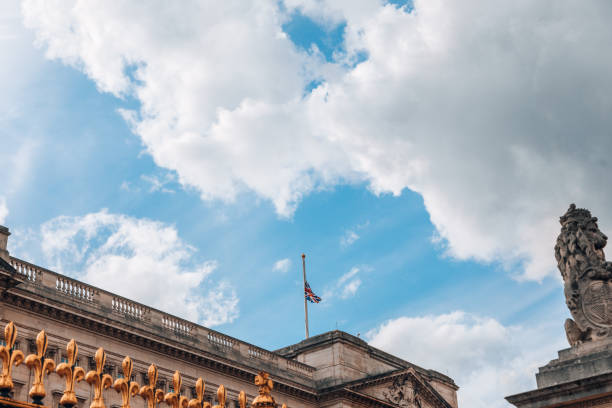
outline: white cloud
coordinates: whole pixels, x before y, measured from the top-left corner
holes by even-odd
[[[26,23],[47,48],[47,55],[83,70],[101,90],[119,95],[133,94],[141,103],[140,112],[123,112],[157,164],[176,172],[180,183],[197,188],[204,199],[233,200],[241,191],[250,190],[273,202],[279,214],[290,216],[303,196],[316,189],[346,183],[367,181],[373,192],[400,194],[405,187],[421,194],[432,221],[452,257],[490,262],[499,260],[510,266],[523,261],[525,278],[540,279],[556,271],[550,251],[559,227],[555,221],[572,201],[592,208],[605,228],[612,230],[612,191],[602,182],[612,169],[611,152],[612,59],[606,51],[612,46],[612,10],[605,1],[582,2],[579,8],[570,0],[465,1],[415,0],[413,12],[372,0],[358,2],[287,0],[288,13],[297,8],[327,24],[346,21],[345,52],[334,64],[325,64],[319,54],[300,53],[281,29],[287,18],[276,1],[179,2],[160,6],[107,1],[72,1],[27,0],[22,4]],[[315,78],[325,82],[303,98],[304,86]],[[365,54],[368,60],[355,66],[348,63]]]
[[[323,299],[333,299],[338,292],[341,299],[347,299],[355,296],[362,282],[358,275],[360,273],[361,269],[357,267],[353,267],[334,282],[331,287],[328,287],[323,294]]]
[[[360,236],[357,232],[369,226],[370,222],[366,220],[366,222],[357,225],[350,229],[347,229],[344,234],[340,239],[340,247],[346,248],[350,246],[358,240]]]
[[[358,267],[352,267],[351,270],[341,276],[338,280],[338,285],[342,285],[356,276],[359,272],[360,271]]]
[[[347,230],[344,235],[340,238],[340,245],[343,247],[347,247],[351,245],[359,239],[360,237],[355,231],[351,230]]]
[[[140,219],[118,214],[111,214],[105,210],[76,217],[60,216],[41,225],[42,250],[49,263],[57,270],[109,291],[205,325],[212,326],[233,321],[238,315],[238,299],[232,286],[224,280],[216,282],[208,276],[218,267],[214,261],[199,262],[195,260],[195,250],[181,240],[175,227],[147,219]]]
[[[356,278],[346,283],[342,289],[341,296],[342,299],[347,299],[353,296],[357,293],[357,291],[361,285],[362,281],[358,278]]]
[[[435,316],[413,317],[401,317],[387,322],[365,334],[370,344],[421,366],[439,371],[452,377],[460,388],[458,394],[460,407],[505,407],[510,406],[503,397],[516,393],[527,391],[535,388],[535,373],[538,367],[543,366],[556,356],[556,350],[566,347],[566,342],[559,330],[553,330],[549,327],[525,328],[517,326],[504,326],[494,319],[477,316],[460,311]]]
[[[176,181],[175,175],[171,173],[167,173],[164,175],[141,175],[141,179],[149,185],[148,191],[152,193],[154,192],[171,193],[175,193],[175,191],[166,186]]]
[[[127,192],[131,192],[138,191],[138,188],[132,186],[132,183],[131,183],[127,181],[123,181],[120,186],[120,189]]]
[[[7,215],[8,217],[9,212],[5,197],[1,196],[0,197],[0,224],[2,224],[5,222]]]
[[[279,260],[274,263],[273,270],[276,271],[283,273],[287,273],[291,265],[291,263],[289,259],[288,258],[284,258]]]

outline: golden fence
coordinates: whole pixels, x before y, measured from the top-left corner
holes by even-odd
[[[155,364],[150,365],[147,372],[148,384],[142,386],[135,381],[131,381],[132,373],[132,359],[127,355],[122,362],[123,377],[114,380],[109,374],[103,373],[107,354],[101,346],[96,352],[94,358],[96,368],[87,372],[81,367],[77,366],[78,346],[74,338],[68,342],[66,348],[67,361],[63,362],[56,367],[53,360],[45,357],[48,344],[47,335],[43,329],[36,338],[36,352],[25,357],[22,351],[14,348],[17,335],[17,329],[13,322],[9,322],[4,329],[5,344],[0,346],[0,359],[2,363],[2,372],[0,376],[0,407],[25,408],[42,407],[42,401],[46,394],[44,380],[52,371],[65,379],[65,388],[59,403],[65,408],[72,408],[76,406],[75,384],[84,380],[92,387],[93,397],[89,408],[106,408],[103,390],[112,387],[122,398],[121,408],[131,408],[130,402],[134,396],[144,399],[147,408],[158,408],[158,404],[164,403],[170,408],[226,408],[226,391],[223,385],[219,386],[217,392],[218,405],[211,406],[204,398],[205,384],[202,378],[197,379],[195,387],[196,398],[190,400],[181,394],[182,377],[179,371],[174,371],[172,392],[166,393],[161,389],[157,388],[158,370]],[[23,363],[32,371],[34,381],[29,393],[32,404],[11,399],[10,394],[14,387],[12,375],[12,368]],[[255,385],[259,387],[258,394],[251,403],[251,408],[276,408],[275,399],[270,395],[274,384],[266,372],[262,371],[255,378]],[[238,398],[239,408],[247,408],[247,400],[245,392],[241,391]],[[285,404],[281,408],[287,408]]]

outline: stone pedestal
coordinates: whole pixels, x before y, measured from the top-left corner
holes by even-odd
[[[604,344],[599,343],[595,345],[590,343],[559,351],[559,357],[540,369],[536,375],[537,389],[519,394],[506,397],[507,401],[520,408],[585,407],[593,407],[612,408],[612,341]]]

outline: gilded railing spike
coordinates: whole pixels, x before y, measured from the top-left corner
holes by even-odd
[[[65,377],[66,387],[60,400],[60,404],[64,407],[71,407],[77,404],[76,396],[74,390],[75,384],[82,380],[85,376],[85,372],[82,367],[76,366],[78,351],[78,347],[75,340],[71,339],[66,348],[67,354],[67,362],[60,363],[55,372],[61,377]]]
[[[180,372],[177,370],[174,374],[172,379],[173,385],[173,392],[167,393],[164,398],[164,401],[172,408],[188,408],[188,401],[186,397],[181,395],[182,379]]]
[[[119,378],[114,382],[113,387],[117,392],[121,394],[122,399],[122,403],[121,408],[130,408],[130,398],[138,394],[140,387],[138,383],[131,380],[133,365],[131,358],[127,355],[122,362],[123,378]]]
[[[246,395],[244,391],[240,391],[238,398],[239,406],[239,408],[246,408],[247,400]]]
[[[214,408],[225,408],[226,400],[226,391],[224,386],[220,385],[217,391],[217,395],[218,405],[215,405]]]
[[[17,336],[17,329],[12,321],[6,325],[4,332],[5,345],[0,346],[0,358],[2,361],[2,372],[0,376],[0,395],[4,397],[9,397],[10,393],[14,386],[12,378],[12,367],[20,365],[24,359],[23,353],[19,350],[14,350],[14,346]]]
[[[139,394],[147,403],[147,408],[156,408],[158,403],[163,401],[164,397],[163,390],[156,388],[158,377],[158,370],[155,364],[151,364],[148,370],[148,376],[149,384],[141,387]]]
[[[34,370],[34,380],[33,385],[29,392],[29,396],[31,397],[34,404],[42,404],[42,401],[46,394],[44,386],[44,375],[53,372],[55,369],[55,363],[52,359],[44,358],[48,345],[48,337],[43,329],[36,337],[36,353],[28,355],[25,360],[25,364],[32,370]]]
[[[255,397],[252,403],[252,408],[275,408],[276,404],[274,399],[271,395],[271,391],[273,388],[273,383],[271,379],[269,379],[269,375],[266,371],[262,371],[257,375],[255,377],[255,383],[259,388],[258,392],[259,396]]]
[[[211,407],[210,403],[204,400],[205,384],[203,378],[199,378],[196,382],[195,388],[196,392],[196,398],[190,400],[188,404],[188,408],[209,408]]]
[[[102,391],[110,387],[113,383],[112,377],[108,374],[103,374],[103,371],[106,359],[106,354],[103,348],[101,346],[96,352],[94,358],[96,369],[90,371],[86,374],[85,379],[88,383],[92,385],[94,392],[94,396],[90,405],[90,408],[105,408],[104,399]]]

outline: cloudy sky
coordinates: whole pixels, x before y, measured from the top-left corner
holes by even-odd
[[[300,254],[306,252],[309,282],[323,302],[310,308],[312,334],[340,328],[412,362],[451,375],[460,387],[461,407],[505,407],[504,396],[534,388],[534,372],[566,346],[562,325],[567,313],[553,253],[559,218],[571,202],[592,209],[604,231],[612,232],[612,189],[607,176],[611,173],[612,131],[612,3],[604,0],[467,0],[463,1],[295,0],[146,2],[11,0],[0,3],[0,159],[4,170],[0,179],[0,222],[14,231],[8,246],[12,254],[273,350],[304,338]]]

